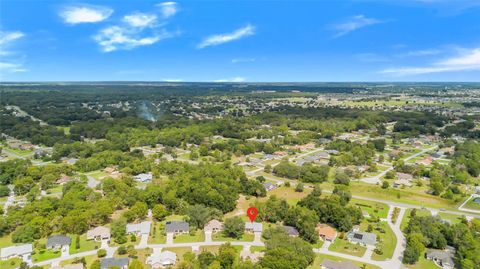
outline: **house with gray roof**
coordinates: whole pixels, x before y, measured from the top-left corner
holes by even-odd
[[[263,185],[266,191],[271,191],[277,188],[277,185],[270,182],[267,182],[263,183]]]
[[[246,222],[245,225],[245,230],[248,232],[257,233],[261,233],[263,229],[263,227],[262,223],[256,222]]]
[[[184,234],[189,233],[189,223],[184,221],[171,221],[167,222],[165,227],[167,235],[168,233],[179,234]]]
[[[323,269],[359,269],[361,268],[348,261],[346,261],[338,262],[327,259],[326,259],[321,263],[320,268]]]
[[[33,250],[32,244],[22,244],[24,245],[20,245],[7,247],[0,249],[0,259],[2,260],[6,260],[17,257],[21,258],[25,261],[30,260],[31,254]]]
[[[150,232],[151,225],[151,221],[144,221],[140,223],[131,223],[126,225],[126,233],[129,234],[134,234],[138,236],[140,236],[146,234],[148,235]]]
[[[153,176],[151,172],[147,173],[143,173],[136,175],[133,177],[136,181],[145,183],[146,182],[151,182],[153,178]]]
[[[121,269],[126,269],[128,268],[129,260],[128,258],[105,258],[100,260],[100,268],[103,269],[108,269],[112,267],[118,267]]]
[[[432,249],[428,249],[426,253],[425,254],[425,258],[434,262],[439,266],[442,268],[447,269],[453,269],[454,267],[454,263],[453,256],[454,258],[454,253],[453,251],[445,250]]]
[[[47,239],[46,248],[49,249],[59,249],[63,247],[64,246],[68,246],[71,244],[71,240],[68,236],[62,235],[55,235],[53,236],[52,236]]]
[[[292,237],[297,237],[299,236],[299,232],[298,231],[295,227],[289,226],[284,226],[284,228],[288,235]]]
[[[366,232],[356,231],[352,231],[347,234],[347,238],[349,242],[359,244],[365,246],[375,246],[377,237],[376,234]]]

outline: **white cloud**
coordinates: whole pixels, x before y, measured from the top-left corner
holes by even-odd
[[[160,11],[162,15],[163,18],[168,18],[174,15],[178,12],[178,6],[176,2],[165,2],[157,4],[158,7],[160,7]]]
[[[235,58],[231,60],[232,63],[236,63],[249,62],[254,62],[257,60],[254,58]]]
[[[8,62],[0,62],[0,71],[7,73],[11,73],[24,72],[28,70],[21,65],[23,64]]]
[[[411,51],[398,55],[401,57],[408,57],[425,56],[436,55],[441,53],[442,51],[438,49],[426,49],[424,50],[419,50]]]
[[[100,45],[103,52],[110,52],[121,49],[126,50],[135,48],[140,46],[151,45],[159,41],[173,36],[175,34],[163,30],[159,32],[151,34],[150,36],[141,36],[141,32],[133,28],[122,27],[118,26],[113,26],[102,29],[97,35],[94,36],[94,40]]]
[[[419,75],[424,74],[445,72],[462,71],[480,70],[480,48],[475,48],[468,50],[464,50],[456,56],[432,63],[431,65],[418,67],[409,67],[391,68],[383,70],[379,73],[397,76]]]
[[[4,45],[11,42],[16,40],[25,36],[24,33],[23,33],[19,31],[10,32],[0,31],[0,45]]]
[[[65,23],[71,24],[88,23],[93,23],[100,22],[110,17],[113,12],[111,8],[99,6],[94,6],[88,5],[90,6],[73,6],[64,8],[60,13],[60,16],[64,19]]]
[[[155,24],[157,20],[157,16],[153,14],[149,14],[137,12],[132,14],[123,17],[123,21],[130,25],[134,27],[146,27],[155,25]]]
[[[246,81],[246,78],[242,77],[232,77],[234,78],[224,79],[215,80],[212,82],[242,82]]]
[[[334,38],[337,38],[364,27],[381,23],[383,22],[377,19],[365,17],[364,15],[358,15],[350,18],[346,21],[335,25],[333,25],[332,30],[333,30],[337,32],[334,36]]]
[[[197,48],[201,49],[210,46],[214,46],[229,42],[240,39],[244,37],[249,36],[255,34],[255,27],[249,24],[245,26],[234,31],[230,33],[220,34],[210,36],[205,39],[199,44],[198,43]]]

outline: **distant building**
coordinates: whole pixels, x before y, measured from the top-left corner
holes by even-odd
[[[397,173],[396,175],[397,179],[394,182],[393,186],[396,187],[406,186],[410,187],[414,184],[412,184],[413,177],[411,174],[401,173]]]
[[[138,236],[144,235],[147,234],[147,236],[150,232],[151,225],[151,221],[143,221],[143,222],[135,224],[134,223],[128,224],[126,226],[126,233],[129,234],[134,234]]]
[[[56,184],[63,185],[69,182],[71,179],[70,177],[66,175],[62,175],[56,182]]]
[[[101,269],[108,269],[112,267],[117,267],[121,269],[126,269],[128,268],[129,260],[128,258],[103,258],[105,259],[101,259],[100,266]]]
[[[349,242],[359,244],[365,246],[375,246],[376,244],[376,238],[377,238],[376,234],[365,232],[357,231],[353,231],[347,234],[347,238]]]
[[[253,233],[261,233],[263,229],[263,227],[262,223],[256,222],[246,222],[245,225],[245,231]]]
[[[425,257],[426,259],[434,261],[437,265],[445,269],[453,269],[454,267],[454,263],[453,259],[454,255],[453,251],[443,250],[432,249],[428,249],[426,253],[425,252]]]
[[[21,260],[26,261],[30,260],[33,249],[32,244],[23,244],[25,245],[20,245],[7,247],[0,249],[0,259],[2,260],[6,260],[17,257],[23,259]]]
[[[165,227],[166,231],[166,233],[183,234],[189,233],[189,223],[184,221],[170,221],[168,222],[167,222]]]
[[[263,185],[266,190],[267,191],[271,191],[277,188],[277,185],[274,184],[269,182],[265,182],[264,184],[263,182]]]
[[[214,219],[210,221],[205,225],[204,230],[206,232],[210,232],[215,233],[223,230],[223,223],[217,220]]]
[[[321,263],[320,268],[323,269],[359,269],[361,268],[348,261],[346,261],[338,262],[327,259],[326,259]]]
[[[93,229],[87,231],[87,240],[92,240],[99,241],[106,240],[110,240],[111,235],[110,233],[110,229],[106,227],[100,226]]]
[[[294,227],[290,226],[284,226],[284,228],[287,234],[292,237],[298,237],[299,235],[299,234],[298,230]]]
[[[147,173],[143,173],[133,176],[134,180],[138,181],[139,182],[151,182],[153,178],[153,176],[151,172]]]
[[[169,251],[165,251],[156,253],[155,252],[146,259],[146,263],[152,267],[153,268],[161,268],[175,265],[177,260],[177,256],[176,253]]]
[[[337,231],[332,227],[328,225],[324,224],[318,224],[316,228],[316,230],[320,238],[321,238],[324,240],[332,242],[336,239],[337,235]]]
[[[71,240],[70,237],[63,235],[56,235],[52,236],[47,239],[46,248],[49,249],[59,249],[65,246],[69,246],[71,244]]]

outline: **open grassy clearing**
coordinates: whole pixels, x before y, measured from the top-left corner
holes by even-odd
[[[410,215],[413,209],[409,208],[407,208],[405,213],[400,226],[401,230],[404,230],[408,225],[408,223],[410,219]],[[416,215],[419,216],[429,216],[431,215],[430,211],[426,210],[425,210],[420,209],[416,210]]]
[[[215,241],[239,241],[250,242],[254,240],[254,235],[251,233],[244,233],[241,238],[237,239],[235,238],[227,237],[221,232],[220,232],[212,235],[212,240]]]
[[[326,259],[338,262],[347,261],[349,261],[361,268],[368,269],[382,269],[379,267],[374,265],[362,263],[357,261],[351,260],[346,259],[334,256],[323,254],[316,254],[315,259],[312,265],[308,266],[307,269],[316,269],[320,268],[321,263]]]
[[[77,236],[75,235],[68,235],[72,240],[70,245],[70,249],[69,250],[70,254],[73,254],[92,250],[97,249],[100,247],[101,243],[93,240],[87,240],[86,238],[86,234],[79,236],[80,248],[78,249],[76,248],[76,244]]]
[[[334,242],[330,245],[329,250],[332,251],[346,254],[354,256],[361,257],[363,256],[366,250],[366,248],[362,246],[348,242],[346,239],[342,239],[337,237]]]
[[[362,211],[364,211],[368,212],[371,217],[386,218],[387,218],[389,207],[387,204],[385,204],[377,202],[369,201],[354,198],[350,200],[350,205],[358,206],[360,207]]]
[[[204,242],[205,240],[205,238],[203,230],[195,230],[195,233],[194,231],[192,236],[189,232],[189,234],[185,234],[175,235],[174,238],[174,243],[178,243],[197,242]]]

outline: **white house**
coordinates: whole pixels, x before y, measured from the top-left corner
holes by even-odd
[[[151,221],[145,221],[140,223],[134,224],[131,223],[126,225],[126,233],[129,234],[134,234],[138,236],[140,236],[143,234],[148,234],[150,233]]]
[[[30,260],[31,254],[33,250],[32,245],[33,244],[25,244],[23,245],[13,246],[2,248],[0,251],[0,259],[3,260],[7,260],[11,258],[17,257],[21,258],[25,261],[26,261]]]
[[[161,252],[155,252],[150,256],[146,259],[146,263],[150,265],[153,268],[160,268],[170,266],[174,266],[176,263],[177,257],[176,253],[169,251],[165,251]]]

